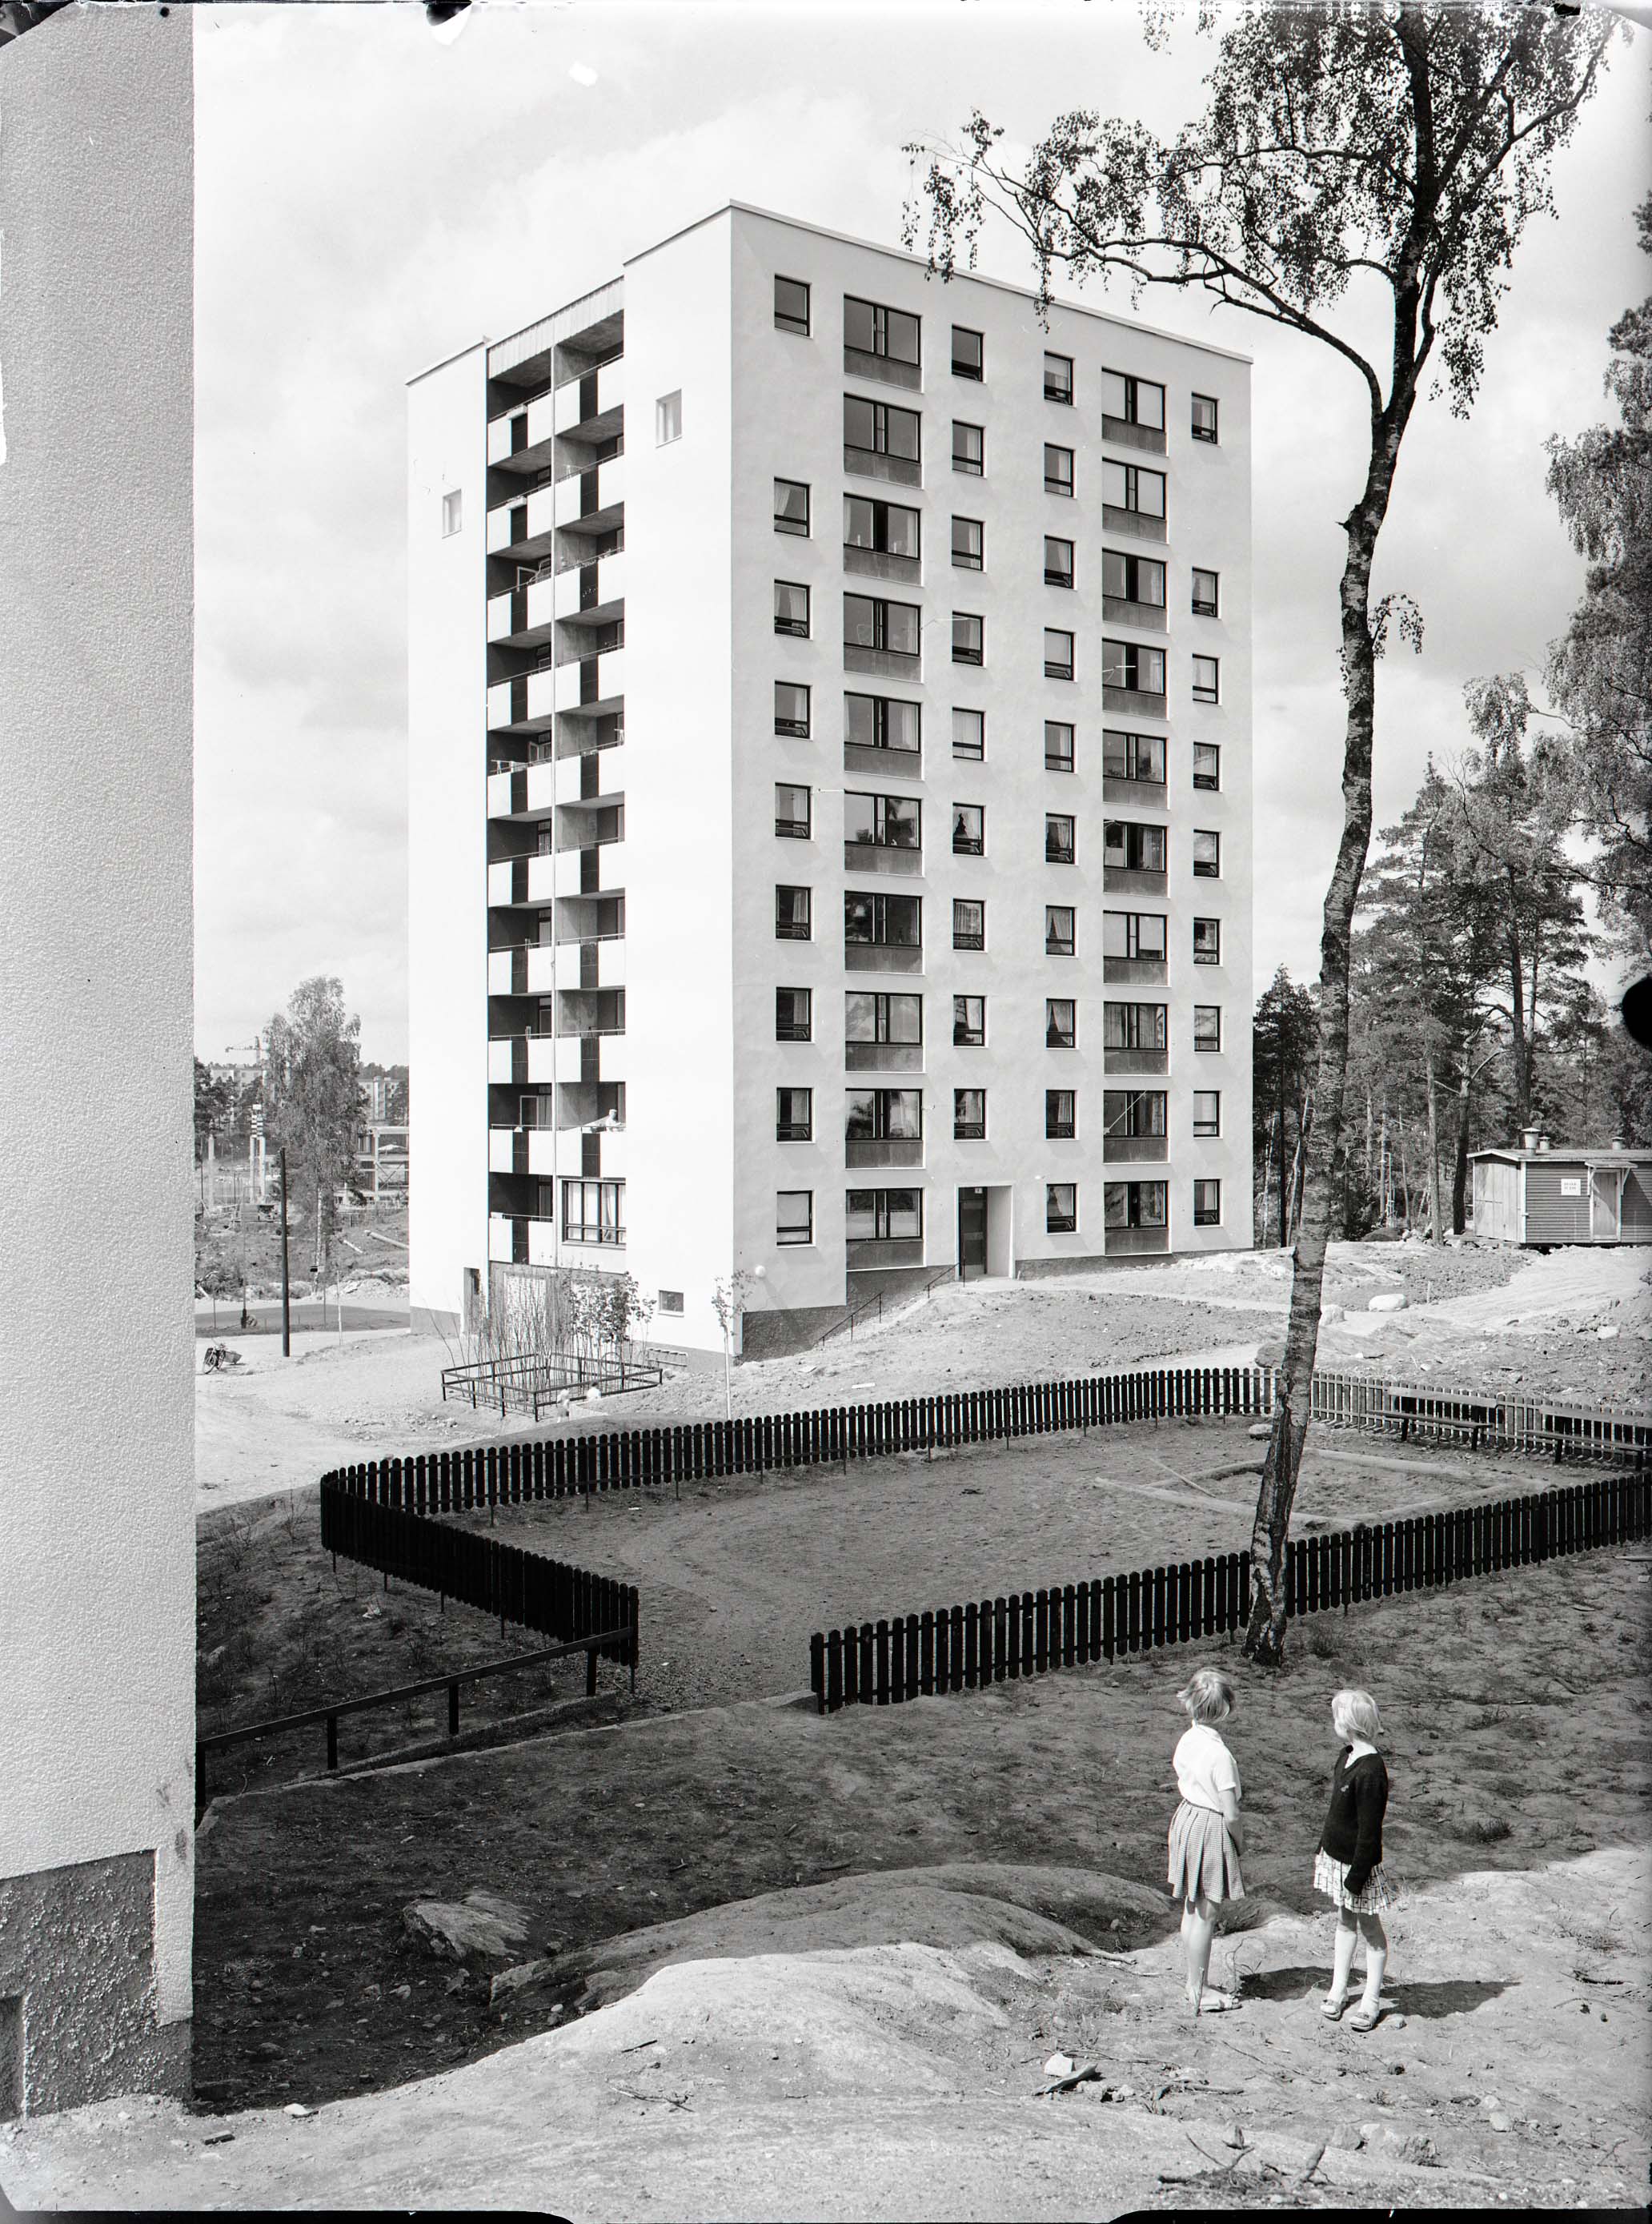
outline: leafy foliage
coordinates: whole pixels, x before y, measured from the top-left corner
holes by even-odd
[[[316,1265],[319,1268],[333,1227],[336,1192],[354,1176],[356,1137],[363,1115],[360,1076],[360,1018],[345,1013],[343,986],[337,978],[318,976],[306,980],[293,992],[286,1013],[274,1014],[265,1031],[263,1091],[268,1147],[272,1157],[285,1147],[289,1197],[317,1200]]]

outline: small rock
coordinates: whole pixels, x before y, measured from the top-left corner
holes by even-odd
[[[1408,1309],[1409,1300],[1403,1290],[1381,1292],[1368,1298],[1365,1310],[1371,1313],[1389,1313]]]
[[[1403,2012],[1390,2012],[1384,2019],[1387,2029],[1391,2032],[1400,2031],[1406,2027],[1407,2019]]]
[[[528,1919],[523,1909],[492,1892],[479,1890],[468,1893],[462,1903],[445,1903],[432,1900],[415,1902],[404,1909],[404,1924],[409,1934],[439,1958],[463,1962],[473,1956],[508,1959],[513,1952],[528,1942]]]
[[[279,2058],[281,2053],[280,2045],[271,2040],[257,2043],[250,2050],[255,2059],[268,2061]]]
[[[1512,2131],[1513,2126],[1507,2113],[1502,2108],[1494,2108],[1487,2113],[1486,2121],[1489,2128],[1494,2132],[1507,2133]]]
[[[489,1991],[489,2006],[497,2006],[502,2000],[549,1981],[555,1965],[551,1960],[540,1959],[514,1966],[493,1976]]]
[[[294,2118],[306,2118],[312,2115],[315,2112],[303,2104],[291,2103],[285,2106],[283,2112],[286,2115]]]
[[[1247,1429],[1247,1437],[1254,1440],[1265,1440],[1271,1437],[1272,1426],[1270,1422],[1259,1422],[1251,1425]]]
[[[1050,2057],[1043,2065],[1044,2074],[1055,2078],[1064,2078],[1073,2074],[1075,2065],[1072,2059],[1063,2053],[1058,2052]]]
[[[1347,2151],[1358,2151],[1365,2143],[1365,2133],[1361,2129],[1352,2125],[1343,2123],[1336,2126],[1328,2137],[1327,2145],[1333,2149]]]
[[[410,1984],[406,1983],[392,1988],[391,1996],[405,2000],[411,1996],[412,1987]]]

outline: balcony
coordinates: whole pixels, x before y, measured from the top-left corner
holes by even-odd
[[[1167,809],[1166,784],[1163,780],[1152,780],[1132,778],[1126,774],[1103,774],[1103,799],[1133,805],[1152,810]]]
[[[1170,1248],[1168,1226],[1136,1228],[1109,1228],[1106,1229],[1104,1248],[1106,1256],[1140,1255],[1168,1253]]]
[[[493,860],[488,866],[487,900],[490,907],[530,907],[541,908],[549,905],[557,893],[556,857],[546,853]]]
[[[487,524],[487,553],[491,555],[508,555],[525,564],[552,554],[554,528],[558,521],[556,511],[556,498],[560,490],[548,484],[489,508]]]
[[[1167,522],[1165,518],[1112,504],[1103,504],[1103,530],[1160,542],[1167,540]]]
[[[1127,1048],[1109,1046],[1104,1052],[1104,1072],[1107,1076],[1121,1075],[1163,1075],[1169,1071],[1169,1053],[1166,1048]]]
[[[877,648],[845,641],[842,650],[845,672],[872,673],[898,679],[912,685],[918,684],[921,672],[921,656],[917,654]]]
[[[491,1086],[548,1086],[558,1078],[556,1052],[562,1046],[548,1035],[521,1033],[489,1037],[488,1079]]]
[[[1163,894],[1167,890],[1168,875],[1165,870],[1152,870],[1104,862],[1103,886],[1105,892],[1126,894]]]
[[[863,874],[906,875],[917,875],[923,873],[923,852],[919,846],[906,847],[845,840],[843,846],[844,869]]]
[[[1167,1135],[1146,1135],[1108,1134],[1104,1137],[1103,1157],[1105,1163],[1165,1163],[1169,1156]]]
[[[916,487],[922,484],[922,468],[920,460],[846,445],[843,450],[844,472],[881,481]]]
[[[490,469],[533,472],[551,465],[553,459],[554,410],[552,394],[545,392],[520,408],[489,420],[487,433],[487,460]]]
[[[612,436],[621,426],[624,395],[622,358],[617,357],[556,388],[554,397],[554,432],[559,435],[574,435],[591,442]]]
[[[491,995],[548,995],[558,985],[555,947],[546,943],[531,943],[490,950],[488,954],[488,993]]]
[[[557,620],[576,624],[601,625],[622,617],[627,562],[622,550],[603,556],[595,563],[564,569],[553,578],[554,612]]]
[[[1103,956],[1103,977],[1104,982],[1164,984],[1168,977],[1168,963],[1165,957]]]
[[[846,373],[862,379],[916,391],[922,389],[922,366],[890,356],[845,345],[843,352],[843,367]]]
[[[863,1271],[924,1264],[924,1242],[921,1236],[897,1238],[861,1238],[846,1242],[845,1262],[847,1271]]]
[[[558,809],[571,815],[615,807],[622,804],[627,781],[627,758],[623,743],[610,749],[558,756],[554,764],[554,799]],[[593,837],[582,832],[580,843]]]
[[[487,723],[490,730],[506,732],[542,730],[550,725],[555,706],[555,680],[552,667],[548,664],[489,682],[487,692]]]
[[[558,528],[579,534],[599,534],[615,528],[622,521],[624,494],[624,457],[615,456],[590,470],[572,473],[558,480],[554,485],[554,523]]]
[[[920,946],[877,944],[845,943],[843,959],[845,971],[917,974],[924,970],[923,951]]]
[[[922,1043],[852,1041],[844,1044],[844,1065],[848,1071],[922,1072],[924,1063],[924,1050]]]
[[[622,704],[625,685],[624,649],[617,647],[604,654],[558,665],[555,673],[554,707],[558,715],[571,711],[597,716],[617,711]]]
[[[848,772],[860,772],[880,778],[888,777],[918,780],[923,777],[922,750],[865,745],[846,741],[843,746],[843,769]]]
[[[555,579],[548,571],[538,576],[526,577],[526,582],[509,591],[491,596],[488,601],[487,638],[489,644],[526,650],[548,646],[552,637]]]
[[[1144,689],[1103,684],[1103,702],[1105,710],[1162,719],[1167,716],[1167,697],[1163,692],[1151,692]]]
[[[1122,622],[1141,629],[1163,632],[1168,629],[1166,610],[1163,604],[1150,604],[1119,597],[1103,595],[1104,620]]]
[[[622,891],[624,884],[624,846],[622,839],[593,843],[583,847],[560,849],[551,862],[554,867],[554,894],[558,900],[582,896],[614,895]]]
[[[905,1139],[845,1140],[845,1163],[847,1167],[921,1167],[924,1163],[924,1145],[921,1138]]]
[[[1104,414],[1102,420],[1102,438],[1107,442],[1162,455],[1166,452],[1166,437],[1163,429],[1143,426],[1114,415]]]
[[[490,1262],[554,1266],[558,1260],[555,1224],[552,1219],[528,1216],[510,1216],[490,1214],[489,1223],[489,1255]]]
[[[917,582],[922,577],[922,564],[920,559],[845,543],[843,549],[843,570],[848,573],[885,578]]]
[[[554,774],[557,768],[548,759],[501,772],[489,774],[487,781],[487,813],[489,818],[548,816],[556,799]]]

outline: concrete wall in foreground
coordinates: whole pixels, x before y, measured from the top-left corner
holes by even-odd
[[[0,1365],[7,1387],[0,1476],[0,2118],[127,2091],[187,2088],[193,1877],[194,1520],[192,1280],[192,10],[67,9],[0,48],[0,352],[4,452],[0,480]]]

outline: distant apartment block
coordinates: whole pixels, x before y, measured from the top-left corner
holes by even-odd
[[[747,1349],[827,1319],[861,1292],[934,1273],[1047,1275],[1110,1259],[1245,1246],[1250,1240],[1251,731],[1250,375],[1246,358],[1063,303],[1041,325],[1029,293],[981,278],[934,283],[911,257],[734,204],[630,260],[613,281],[503,341],[475,344],[410,384],[411,1018],[420,1181],[410,1210],[414,1312],[451,1322],[518,1278],[568,1267],[633,1273],[673,1343],[716,1349],[715,1279],[762,1265],[743,1319]]]
[[[409,1187],[409,1128],[405,1126],[373,1121],[356,1133],[355,1186],[359,1194],[374,1202],[406,1203]]]

